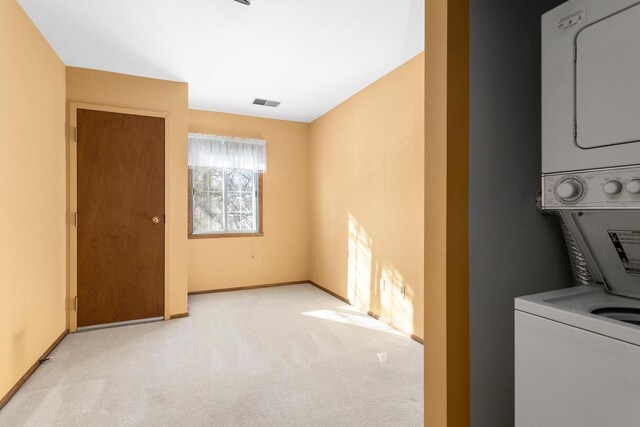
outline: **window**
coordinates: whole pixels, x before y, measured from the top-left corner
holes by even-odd
[[[195,236],[227,235],[248,234],[253,235],[261,233],[260,192],[262,174],[248,169],[204,167],[192,167],[189,174],[191,194],[190,202],[191,218],[190,235]]]
[[[266,143],[262,141],[197,134],[189,134],[189,238],[256,236],[262,235],[262,175],[266,168]]]

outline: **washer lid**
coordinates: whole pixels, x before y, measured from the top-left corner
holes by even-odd
[[[640,5],[635,5],[585,27],[578,34],[576,40],[575,90],[576,144],[582,148],[593,148],[640,141],[640,86]]]
[[[611,293],[624,296],[640,299],[640,210],[603,210],[583,211],[573,210],[562,212],[563,217],[571,229],[589,265],[592,274],[596,280],[604,284]]]

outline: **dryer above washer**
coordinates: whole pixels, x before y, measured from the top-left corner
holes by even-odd
[[[545,14],[542,21],[542,172],[550,173],[636,165],[640,164],[640,2],[636,0],[571,0]]]

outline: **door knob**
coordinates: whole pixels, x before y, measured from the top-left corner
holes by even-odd
[[[154,224],[158,224],[160,222],[160,218],[157,216],[153,216],[155,217],[151,217],[153,218],[151,219]]]

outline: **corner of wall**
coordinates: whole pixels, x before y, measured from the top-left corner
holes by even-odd
[[[64,64],[15,0],[0,2],[0,24],[3,34],[0,44],[0,55],[4,65],[0,88],[5,113],[0,118],[0,192],[3,202],[0,224],[0,256],[3,266],[0,270],[0,280],[6,293],[0,301],[2,315],[7,320],[0,329],[0,358],[3,362],[0,372],[0,398],[11,389],[65,329],[66,274],[65,241],[65,110],[65,74]]]

